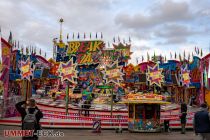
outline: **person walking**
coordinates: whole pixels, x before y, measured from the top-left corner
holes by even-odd
[[[15,105],[17,110],[21,115],[22,121],[22,130],[31,130],[35,132],[33,133],[36,133],[38,129],[39,131],[41,128],[40,122],[39,124],[41,118],[43,118],[43,114],[36,105],[36,103],[34,99],[31,99],[26,102],[27,101],[22,101],[18,103]],[[23,137],[22,140],[38,140],[38,136],[36,135],[31,136],[33,137]],[[25,105],[27,108],[22,107],[22,105]]]
[[[198,133],[201,137],[201,140],[210,140],[210,113],[209,115],[207,104],[204,103],[200,105],[200,109],[199,111],[195,113],[194,118],[193,125],[194,123],[194,129],[196,136]]]
[[[180,117],[181,125],[181,134],[185,134],[186,130],[185,128],[186,124],[187,108],[187,104],[186,103],[182,103],[181,106],[181,113]]]

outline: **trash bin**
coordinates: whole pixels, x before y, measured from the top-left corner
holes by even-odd
[[[94,118],[93,121],[93,131],[91,132],[96,133],[101,133],[101,119],[99,118]]]

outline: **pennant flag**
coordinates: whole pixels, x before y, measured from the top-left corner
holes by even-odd
[[[129,43],[131,43],[131,39],[129,35]]]
[[[67,41],[69,38],[69,32],[67,35]]]
[[[45,59],[46,57],[46,51],[45,53]]]
[[[41,56],[41,47],[39,53]]]
[[[23,55],[24,50],[23,45],[21,48],[21,52]]]
[[[28,47],[26,47],[26,55],[30,54],[29,53]]]
[[[113,37],[113,41],[115,44],[115,37]]]
[[[182,58],[180,53],[179,56],[179,60],[182,61]]]
[[[103,35],[101,31],[101,40],[103,37]]]
[[[91,32],[90,34],[90,40],[91,38]]]
[[[188,55],[188,61],[190,61],[190,52]]]
[[[150,61],[150,57],[148,51],[147,54],[147,61]]]
[[[34,53],[36,56],[36,45],[34,49]]]
[[[110,43],[108,41],[108,47],[110,47]]]
[[[172,59],[172,53],[170,51],[170,59]]]
[[[97,38],[97,31],[96,33],[96,40]]]
[[[203,52],[201,48],[201,55],[200,53],[201,57],[203,56]]]
[[[198,56],[200,54],[200,50],[201,49],[197,48],[197,49],[198,54],[197,52]]]
[[[176,51],[175,53],[175,60],[177,58]]]
[[[12,41],[13,43],[12,38],[12,32],[10,30],[10,34],[8,39],[8,43],[12,46]]]
[[[86,37],[85,32],[84,34],[84,40]]]
[[[123,43],[125,44],[125,39],[123,39]]]
[[[166,58],[166,54],[165,57],[165,63],[167,61]]]
[[[74,41],[74,32],[72,37],[73,39]]]
[[[79,39],[80,38],[79,33],[78,31],[78,35],[77,38]]]
[[[144,61],[144,57],[142,55],[142,63]]]
[[[136,57],[136,62],[138,66],[138,57]]]
[[[184,49],[184,53],[183,56],[185,60],[186,53],[185,55],[185,51]]]
[[[118,35],[118,42],[120,42],[120,37]]]

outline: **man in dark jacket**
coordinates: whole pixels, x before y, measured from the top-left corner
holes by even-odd
[[[36,131],[41,129],[41,127],[39,123],[40,119],[43,118],[43,114],[38,108],[36,105],[36,103],[34,99],[31,99],[27,101],[28,102],[24,101],[20,102],[15,105],[17,110],[21,115],[22,121],[22,128],[23,130],[23,125],[24,119],[27,114],[28,111],[29,114],[33,114],[36,110],[35,118],[36,116],[36,120],[35,131],[33,132],[37,132]],[[35,134],[32,138],[28,137],[23,137],[23,140],[38,140],[38,138]],[[24,107],[21,106],[23,105],[28,106],[26,110]]]
[[[206,104],[201,104],[200,109],[199,111],[195,113],[194,118],[194,129],[196,134],[200,134],[202,138],[202,140],[210,140],[210,116],[208,110],[208,108]]]
[[[181,127],[182,131],[181,129],[181,134],[185,134],[186,129],[185,128],[187,120],[186,121],[187,115],[187,107],[186,103],[182,103],[181,106],[181,114],[180,119],[181,123]]]

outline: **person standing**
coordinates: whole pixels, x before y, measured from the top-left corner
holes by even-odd
[[[199,111],[195,113],[194,118],[193,125],[194,123],[194,129],[195,133],[200,135],[202,140],[210,140],[210,113],[209,115],[207,104],[203,103],[202,105],[201,103],[200,109]]]
[[[17,110],[21,115],[22,121],[22,130],[33,130],[36,134],[37,130],[41,129],[40,123],[39,122],[42,117],[43,119],[43,114],[38,108],[36,105],[36,103],[34,99],[31,99],[26,102],[27,101],[22,101],[16,104],[15,106]],[[35,135],[32,136],[34,137],[23,137],[22,140],[38,140],[38,137]],[[22,108],[22,105],[26,105],[27,106],[26,110],[23,106]]]
[[[182,103],[181,106],[181,113],[180,117],[181,125],[181,134],[185,134],[186,130],[185,128],[186,124],[187,119],[186,121],[187,111],[187,104],[186,103]]]

